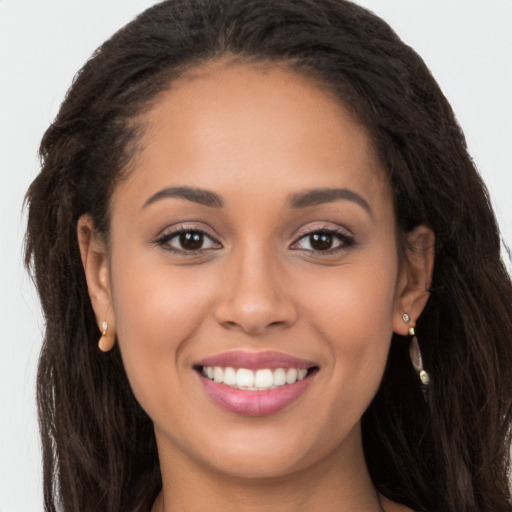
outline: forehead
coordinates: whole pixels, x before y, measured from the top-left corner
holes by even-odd
[[[212,189],[229,194],[234,187],[240,192],[244,184],[252,187],[259,181],[276,189],[329,187],[334,185],[363,187],[367,193],[377,194],[383,190],[389,202],[389,185],[376,157],[367,131],[328,88],[312,79],[282,67],[227,63],[220,62],[193,69],[171,83],[169,89],[162,93],[149,111],[140,120],[143,130],[129,182],[137,182],[137,192],[157,186],[195,186]]]

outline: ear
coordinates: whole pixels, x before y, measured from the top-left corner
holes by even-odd
[[[86,214],[79,218],[77,226],[77,234],[79,246],[90,298],[101,336],[98,347],[103,351],[108,351],[113,347],[115,340],[115,320],[113,312],[107,249],[104,240],[99,234],[90,215]]]
[[[407,234],[405,255],[398,281],[395,309],[393,320],[393,330],[398,334],[405,335],[409,334],[409,328],[414,327],[426,304],[430,295],[430,289],[434,264],[435,250],[435,236],[432,230],[424,225],[420,225]],[[409,321],[404,321],[404,314],[408,315]]]

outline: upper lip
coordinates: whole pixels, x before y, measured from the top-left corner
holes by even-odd
[[[222,353],[203,359],[195,364],[196,367],[223,367],[244,368],[254,370],[265,368],[273,369],[282,368],[300,368],[308,369],[317,365],[315,362],[295,357],[281,352],[275,351],[252,352],[239,350]]]

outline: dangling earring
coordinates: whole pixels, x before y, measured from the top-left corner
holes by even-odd
[[[409,353],[412,364],[421,382],[426,399],[426,390],[431,380],[428,372],[424,369],[422,357],[418,341],[415,332],[415,322],[410,320],[409,314],[403,313],[403,321],[409,325],[409,333],[412,337],[409,349]]]
[[[108,325],[107,321],[103,321],[101,329],[102,334],[99,340],[98,345],[99,349],[103,352],[107,352],[111,350],[115,343],[115,333],[107,333],[108,329]]]

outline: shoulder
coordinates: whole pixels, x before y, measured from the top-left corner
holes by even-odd
[[[388,499],[383,496],[381,496],[381,503],[383,508],[385,512],[414,512],[414,511],[406,506],[392,501]]]

